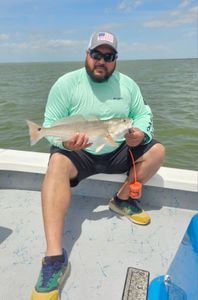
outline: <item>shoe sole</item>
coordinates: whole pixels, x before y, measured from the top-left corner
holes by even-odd
[[[34,289],[32,292],[30,300],[58,300],[60,299],[59,290],[54,290],[50,292],[46,293],[40,293],[38,292]]]
[[[70,275],[71,271],[71,265],[69,261],[68,264],[68,265],[62,277],[61,278],[61,279],[59,283],[58,290],[61,292],[62,291],[67,280]]]
[[[114,203],[111,202],[113,201],[110,201],[109,206],[110,209],[115,212],[119,214],[120,215],[127,217],[127,219],[128,219],[132,222],[139,225],[147,225],[151,222],[147,223],[142,223],[132,219],[133,218],[129,218],[131,217],[125,213],[118,208],[117,207]]]
[[[61,300],[61,291],[62,291],[65,284],[71,272],[71,266],[70,262],[69,262],[67,267],[64,273],[59,282],[58,289],[48,292],[38,292],[34,289],[33,289],[30,300]]]

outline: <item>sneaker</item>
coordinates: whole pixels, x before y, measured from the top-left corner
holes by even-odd
[[[146,225],[150,223],[151,220],[149,215],[141,208],[140,208],[137,203],[139,201],[131,198],[130,198],[127,200],[121,200],[116,196],[115,196],[110,200],[109,204],[109,208],[115,212],[121,215],[123,215],[125,216],[134,223],[142,225]]]
[[[42,268],[39,275],[35,288],[35,291],[39,293],[48,293],[52,291],[57,290],[61,287],[69,275],[70,269],[70,265],[68,262],[67,254],[65,250],[63,248],[63,256],[58,256],[60,257],[56,258],[52,256],[47,256],[43,258],[42,264]]]

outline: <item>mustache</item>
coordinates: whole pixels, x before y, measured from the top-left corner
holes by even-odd
[[[105,65],[103,64],[98,64],[94,66],[94,69],[101,68],[105,69],[107,72],[107,69]]]

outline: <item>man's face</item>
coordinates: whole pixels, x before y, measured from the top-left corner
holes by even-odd
[[[89,75],[92,79],[93,80],[97,82],[103,82],[107,80],[111,76],[115,69],[116,65],[116,58],[114,61],[106,62],[103,56],[101,59],[96,59],[92,57],[89,51],[87,51],[85,65],[86,70]],[[95,48],[94,51],[97,51],[103,54],[113,54],[114,52],[112,48],[106,45],[102,45]]]

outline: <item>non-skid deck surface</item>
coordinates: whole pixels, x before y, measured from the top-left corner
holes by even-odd
[[[165,274],[176,252],[194,211],[176,208],[162,207],[157,208],[147,207],[153,221],[147,226],[140,226],[132,223],[124,217],[120,217],[108,209],[108,199],[88,197],[74,196],[72,202],[69,213],[65,223],[64,240],[64,246],[68,252],[71,265],[71,274],[62,292],[62,300],[121,300],[128,266],[150,271],[150,280],[159,275]],[[0,283],[0,299],[7,300],[13,299],[20,300],[28,300],[31,290],[35,283],[41,264],[41,260],[45,250],[45,244],[40,204],[40,192],[9,190],[0,190],[0,272],[1,276]]]

